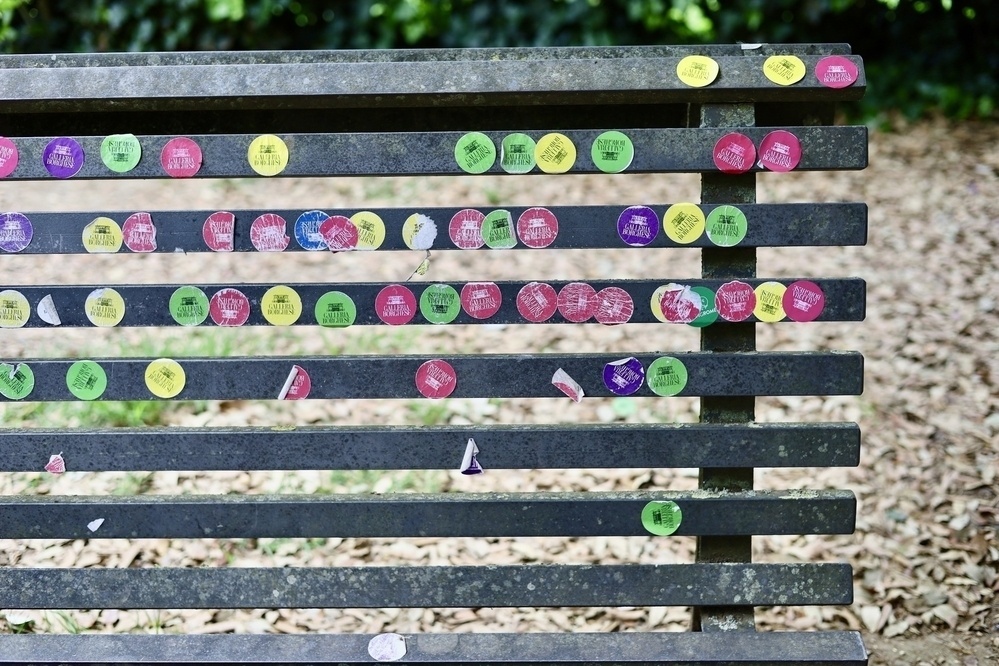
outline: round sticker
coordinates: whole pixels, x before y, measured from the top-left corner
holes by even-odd
[[[21,363],[15,365],[8,363],[0,363],[0,395],[10,400],[20,400],[26,398],[33,390],[35,381],[33,372],[28,365]]]
[[[416,373],[416,386],[420,393],[425,397],[432,399],[441,399],[450,396],[456,387],[456,374],[452,366],[444,360],[436,359],[421,364]]]
[[[385,633],[374,636],[368,643],[368,652],[371,657],[377,661],[397,661],[407,654],[406,640],[404,636],[394,633]]]
[[[461,300],[457,291],[452,286],[445,284],[431,284],[422,293],[419,304],[421,313],[432,324],[447,324],[453,322],[461,311]]]
[[[261,310],[266,321],[275,326],[288,326],[294,324],[302,314],[302,302],[298,293],[288,286],[280,285],[272,287],[265,292],[261,299]]]
[[[679,203],[671,206],[663,216],[663,227],[666,234],[670,239],[679,244],[690,244],[701,236],[705,229],[705,216],[699,207],[692,203]]]
[[[180,394],[186,383],[186,375],[182,366],[173,359],[161,358],[149,363],[144,374],[146,386],[154,396],[166,399],[175,397]]]
[[[596,290],[587,283],[572,282],[567,284],[559,291],[557,299],[558,311],[568,322],[581,323],[590,319],[595,313],[597,305]]]
[[[601,172],[613,174],[620,173],[626,170],[634,158],[634,146],[629,137],[620,131],[608,131],[600,134],[594,141],[591,148],[591,159]]]
[[[739,174],[747,172],[753,167],[756,157],[756,147],[752,140],[746,135],[737,132],[733,132],[724,135],[716,142],[713,151],[713,160],[716,167],[722,172],[732,174]]]
[[[235,214],[225,211],[218,211],[207,217],[203,225],[202,232],[203,238],[207,246],[214,252],[233,252],[234,246]]]
[[[203,158],[201,149],[197,143],[188,137],[178,137],[169,140],[164,146],[161,152],[160,159],[162,167],[167,174],[174,178],[190,178],[197,174],[201,167]]]
[[[122,227],[123,241],[125,245],[131,252],[140,253],[147,253],[154,252],[157,248],[156,234],[158,233],[149,213],[141,212],[129,216],[125,221]]]
[[[618,287],[607,287],[596,293],[596,305],[594,316],[597,322],[606,325],[624,324],[631,320],[634,310],[634,305],[631,295],[626,291]]]
[[[763,67],[764,73],[767,79],[774,83],[785,86],[795,84],[803,79],[806,71],[806,66],[800,58],[792,55],[776,55],[768,58],[764,63]]]
[[[6,252],[14,253],[21,252],[29,245],[33,237],[33,227],[28,217],[17,212],[0,213],[0,249]]]
[[[0,292],[0,328],[19,328],[25,326],[29,319],[31,312],[31,308],[30,304],[26,298],[21,292],[14,290],[4,290]]]
[[[82,235],[82,242],[85,250],[89,253],[114,253],[120,250],[123,243],[124,237],[121,228],[113,219],[106,217],[98,217],[84,227]]]
[[[480,174],[490,169],[496,160],[496,149],[492,140],[485,134],[478,132],[471,132],[462,136],[455,145],[454,154],[457,163],[462,170],[471,174]]]
[[[514,133],[506,136],[501,145],[501,156],[500,161],[502,169],[506,172],[512,174],[521,174],[528,173],[536,166],[535,155],[536,143],[529,135],[521,133]]]
[[[558,309],[557,295],[553,287],[546,283],[530,282],[520,289],[516,301],[518,311],[523,318],[533,323],[542,323],[548,321]]]
[[[756,298],[756,305],[753,312],[759,321],[773,323],[783,320],[786,316],[783,306],[783,299],[787,289],[782,283],[772,281],[761,283],[754,291]]]
[[[98,288],[90,293],[86,300],[85,311],[87,317],[93,325],[100,327],[113,327],[118,325],[123,319],[125,312],[125,302],[121,295],[115,290],[111,288]]]
[[[633,357],[630,357],[608,363],[604,366],[603,379],[605,386],[612,392],[620,396],[625,396],[633,394],[639,390],[645,382],[645,370],[640,361]]]
[[[322,295],[318,300],[315,307],[315,317],[318,324],[324,327],[332,327],[337,328],[351,326],[356,321],[356,307],[352,299],[344,293],[339,291],[330,291]]]
[[[383,288],[376,297],[375,304],[376,314],[383,323],[390,325],[404,325],[409,323],[415,316],[417,304],[415,297],[407,287],[394,283]]]
[[[137,166],[141,158],[141,146],[136,136],[132,134],[114,134],[104,138],[101,145],[101,158],[105,166],[110,170],[117,173],[127,173]]]
[[[250,230],[250,239],[253,246],[258,252],[280,252],[285,250],[290,243],[290,238],[287,234],[287,221],[279,215],[271,213],[266,213],[259,216],[252,222]],[[296,222],[296,238],[299,228]],[[325,220],[325,213],[320,213]],[[318,223],[316,227],[318,234]]]
[[[217,326],[232,327],[242,326],[248,320],[250,313],[250,304],[248,298],[239,290],[232,288],[223,288],[215,293],[210,299],[209,312],[212,320]]]
[[[107,387],[107,376],[105,370],[96,362],[89,360],[81,360],[72,364],[67,372],[66,381],[69,391],[78,399],[88,401],[98,399],[105,391]]]
[[[685,388],[688,378],[688,373],[683,363],[675,357],[659,357],[650,364],[646,377],[649,388],[657,395],[667,397],[677,395]]]
[[[669,536],[676,532],[682,521],[682,511],[676,503],[671,501],[662,502],[657,501],[647,503],[642,511],[641,518],[643,527],[652,534],[662,536]]]
[[[468,315],[479,320],[489,319],[499,311],[502,301],[501,289],[494,282],[472,282],[464,285],[460,293],[461,306]]]
[[[198,326],[206,320],[209,314],[209,301],[207,296],[200,288],[192,286],[182,286],[175,290],[171,296],[169,303],[170,313],[175,322],[182,326]]]
[[[259,135],[250,143],[247,154],[248,161],[252,169],[260,175],[270,177],[281,173],[288,164],[289,153],[286,143],[279,137],[271,134]]]
[[[719,64],[709,56],[691,55],[681,59],[677,65],[676,72],[679,79],[685,84],[692,87],[703,87],[709,85],[717,78],[719,71]]]
[[[821,288],[812,281],[803,280],[793,282],[788,285],[783,297],[783,308],[788,318],[796,322],[810,322],[815,320],[823,311],[825,303],[825,297]]]
[[[385,226],[383,221],[376,213],[368,211],[361,211],[353,215],[349,218],[351,222],[357,229],[358,237],[356,247],[357,250],[376,250],[383,244],[386,234]]]
[[[660,310],[667,322],[683,324],[691,323],[701,314],[702,298],[688,286],[674,283],[666,285],[660,297]]]
[[[747,216],[738,208],[730,205],[723,205],[715,208],[709,213],[706,219],[706,232],[709,240],[714,244],[721,247],[732,247],[737,245],[745,238],[748,228]]]
[[[19,153],[15,144],[9,139],[5,137],[0,137],[0,178],[7,178],[16,168],[19,161]]]
[[[754,289],[750,285],[740,281],[732,281],[719,286],[715,296],[715,306],[720,316],[727,321],[734,322],[744,321],[752,315],[756,305],[756,297]]]
[[[565,173],[574,165],[576,158],[576,148],[569,138],[563,134],[557,133],[550,133],[543,136],[537,143],[535,149],[535,158],[539,167],[543,172],[553,174]]]
[[[815,75],[819,82],[826,87],[837,89],[848,87],[857,80],[859,73],[857,66],[847,58],[840,56],[828,56],[819,60],[816,66]]]
[[[493,211],[485,216],[482,226],[482,234],[485,244],[492,249],[508,249],[516,246],[517,240],[513,227],[512,214],[507,210],[502,209]]]
[[[690,326],[702,328],[712,324],[718,319],[718,312],[715,306],[715,292],[709,288],[704,286],[695,286],[690,290],[699,297],[701,302],[698,315],[689,324]]]
[[[787,172],[797,167],[800,161],[802,153],[799,139],[793,134],[784,130],[777,130],[767,134],[761,142],[759,152],[759,164],[768,169],[775,172]]]
[[[402,230],[403,240],[409,249],[418,250],[428,250],[432,248],[437,235],[437,227],[435,222],[429,217],[423,214],[411,214],[405,221]]]
[[[298,365],[293,365],[278,395],[278,400],[299,400],[306,399],[311,391],[311,379],[307,371],[302,367]]]
[[[640,247],[649,245],[654,241],[659,232],[659,219],[653,209],[646,206],[632,206],[625,209],[619,216],[617,224],[618,236],[627,244],[634,247]]]
[[[517,223],[517,235],[524,244],[531,248],[545,248],[552,244],[557,236],[559,228],[557,218],[549,209],[540,207],[526,209],[519,217]]]
[[[329,217],[320,224],[319,231],[326,245],[331,252],[349,251],[356,248],[359,236],[358,229],[349,218],[338,215]]]
[[[485,243],[482,233],[482,227],[486,215],[475,209],[464,209],[457,212],[451,219],[449,226],[449,235],[452,242],[456,247],[465,250],[472,250],[481,248]]]
[[[53,299],[51,294],[48,294],[39,301],[36,306],[36,312],[40,319],[46,323],[55,326],[61,325],[61,321]]]
[[[313,210],[302,213],[296,220],[294,230],[296,240],[301,247],[308,251],[318,251],[327,249],[327,245],[320,231],[320,225],[330,217],[325,212],[318,210]]]
[[[83,167],[85,160],[85,155],[82,146],[74,139],[67,137],[58,137],[49,142],[44,149],[42,158],[44,166],[49,173],[56,178],[65,179],[75,176]]]

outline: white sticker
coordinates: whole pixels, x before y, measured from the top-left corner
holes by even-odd
[[[484,471],[479,464],[476,458],[479,451],[473,438],[469,438],[467,443],[466,448],[459,471],[465,475],[474,475],[483,473]]]
[[[51,295],[47,295],[39,301],[36,309],[39,317],[45,322],[51,325],[56,326],[61,325],[61,320],[59,316],[53,299]]]
[[[415,227],[409,245],[411,249],[418,250],[427,250],[431,249],[436,238],[437,234],[437,224],[429,217],[422,214],[415,215]]]
[[[378,661],[394,661],[404,657],[407,651],[405,636],[393,633],[375,635],[369,642],[368,647],[368,652],[371,657]]]
[[[279,394],[278,400],[285,400],[293,384],[299,373],[299,368],[297,365],[293,365]]]
[[[96,532],[103,524],[106,520],[102,518],[99,518],[87,524],[88,529],[92,532]]]
[[[584,391],[578,383],[562,369],[560,367],[553,375],[552,380],[552,384],[573,400],[574,402],[579,403],[584,396]]]

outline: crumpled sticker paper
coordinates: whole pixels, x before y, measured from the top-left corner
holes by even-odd
[[[553,375],[552,380],[552,384],[573,400],[574,402],[579,403],[585,394],[581,386],[560,367]]]
[[[464,475],[473,475],[482,474],[484,471],[479,464],[476,458],[479,450],[473,438],[469,438],[467,443],[465,452],[459,470]]]
[[[65,462],[61,454],[51,454],[49,461],[44,467],[44,470],[54,475],[60,475],[66,472]]]

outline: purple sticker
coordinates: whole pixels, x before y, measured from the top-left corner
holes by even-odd
[[[659,232],[659,221],[658,217],[652,208],[645,206],[632,206],[625,209],[619,216],[617,226],[618,234],[625,243],[631,246],[638,247],[646,246],[653,242]]]
[[[33,226],[25,215],[15,212],[0,213],[0,249],[6,252],[15,253],[24,250],[31,242],[33,235]]]
[[[73,177],[82,169],[85,159],[84,151],[81,145],[74,139],[67,137],[57,137],[48,143],[43,152],[43,164],[48,172],[56,178],[64,179]]]
[[[0,178],[5,178],[13,173],[18,164],[19,158],[19,154],[16,145],[9,139],[5,137],[0,137]]]
[[[645,380],[645,370],[640,361],[633,357],[630,357],[608,363],[604,366],[603,379],[605,386],[616,395],[625,396],[633,394],[641,388]]]

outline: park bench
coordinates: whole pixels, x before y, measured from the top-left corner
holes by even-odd
[[[833,125],[833,104],[863,95],[863,62],[844,45],[731,45],[692,47],[484,49],[478,50],[4,56],[0,61],[0,174],[7,180],[44,181],[55,199],[65,179],[233,178],[504,174],[530,182],[560,174],[701,174],[700,202],[669,201],[657,193],[612,205],[517,205],[455,200],[450,207],[405,207],[318,211],[306,201],[296,209],[30,211],[8,196],[1,225],[0,386],[3,401],[346,400],[473,398],[562,400],[560,424],[519,424],[37,429],[6,420],[0,433],[0,470],[6,473],[263,470],[500,470],[594,468],[698,468],[698,490],[650,487],[631,491],[334,495],[0,496],[0,540],[502,537],[634,537],[696,540],[696,562],[432,566],[264,567],[0,568],[0,609],[222,609],[267,608],[693,607],[689,632],[158,635],[98,634],[0,634],[0,664],[225,663],[350,664],[380,660],[457,664],[867,664],[858,631],[756,631],[755,607],[851,604],[851,565],[837,562],[753,562],[753,535],[852,534],[857,502],[849,490],[753,490],[756,467],[851,467],[859,464],[860,430],[852,423],[756,423],[755,396],[857,395],[862,391],[863,358],[853,351],[757,352],[756,326],[809,326],[811,321],[862,321],[866,284],[848,278],[757,277],[757,248],[864,245],[868,211],[864,203],[756,203],[758,172],[860,169],[868,162],[866,128]],[[88,358],[6,357],[19,328],[137,327],[290,326],[299,333],[347,325],[464,328],[479,325],[592,327],[599,336],[607,323],[647,327],[645,348],[614,348],[613,341],[569,354],[527,348],[516,354],[459,354],[446,345],[422,355]],[[592,249],[621,248],[648,267],[642,278],[483,281],[472,268],[463,282],[440,286],[431,273],[396,283],[295,281],[296,252],[323,251],[332,265],[356,252],[374,250],[422,258],[426,252],[574,253],[578,266]],[[111,284],[94,274],[70,275],[60,284],[26,284],[21,278],[31,255],[183,251],[211,264],[214,252],[285,251],[288,282],[254,284]],[[699,396],[700,423],[579,423],[575,403],[619,396],[660,401]],[[668,259],[699,249],[701,276],[672,275]],[[671,349],[671,331],[698,326],[700,350]]]

